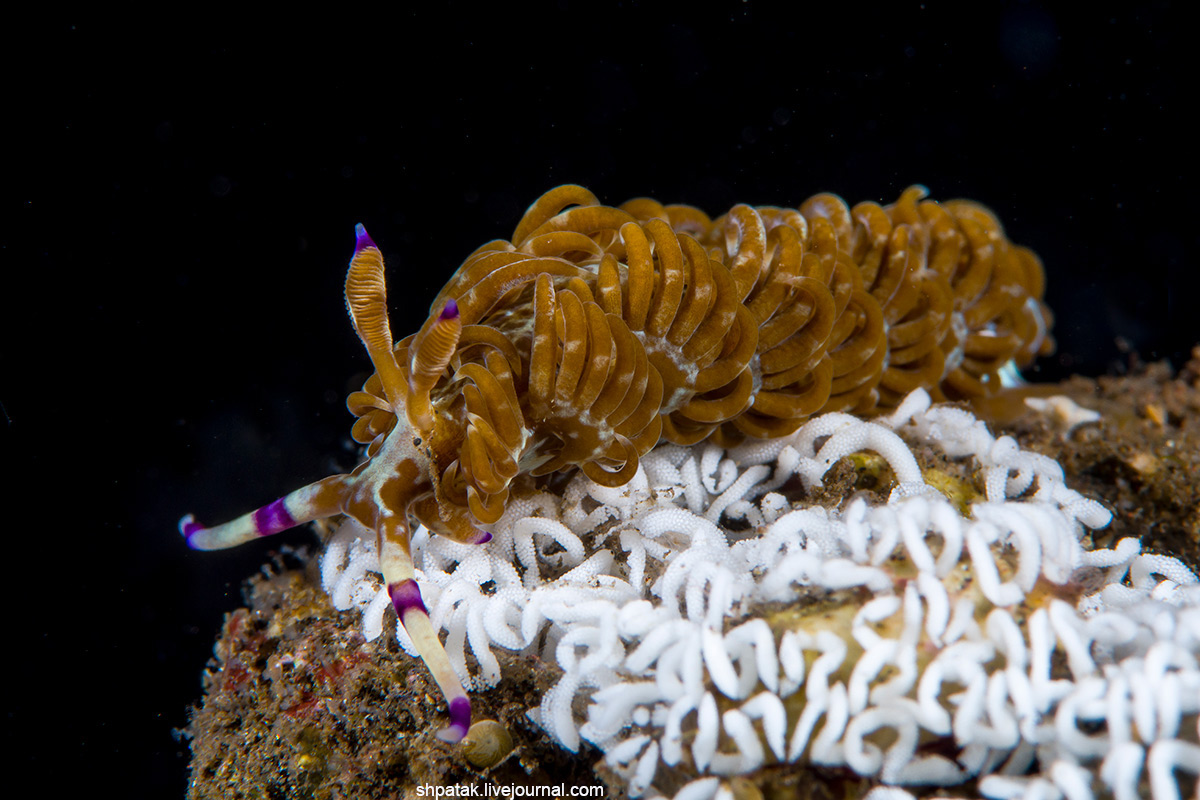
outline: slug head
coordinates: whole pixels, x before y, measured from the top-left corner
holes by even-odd
[[[360,223],[356,228],[356,249],[347,276],[345,290],[348,312],[376,370],[361,391],[351,394],[346,405],[358,418],[351,432],[356,441],[367,445],[368,459],[353,474],[365,491],[359,492],[359,503],[384,505],[379,513],[410,514],[432,531],[466,543],[482,543],[491,535],[478,529],[467,508],[448,499],[442,488],[448,471],[452,474],[466,435],[461,402],[434,403],[430,394],[451,362],[463,330],[455,300],[446,300],[440,312],[430,318],[418,333],[394,345],[388,321],[383,256]]]

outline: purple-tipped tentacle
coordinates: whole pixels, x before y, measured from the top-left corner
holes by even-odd
[[[438,732],[437,737],[449,743],[456,743],[464,737],[470,726],[471,710],[470,701],[453,670],[432,626],[417,583],[414,579],[405,579],[388,585],[388,592],[400,620],[422,659],[447,700],[451,721],[449,726]]]
[[[409,550],[409,535],[408,522],[404,515],[385,518],[382,522],[380,562],[391,600],[399,618],[415,647],[445,697],[450,710],[451,724],[437,734],[446,742],[457,742],[465,736],[470,723],[470,702],[431,623],[416,580]]]
[[[260,535],[271,535],[288,529],[298,524],[287,510],[283,497],[265,506],[260,508],[254,512],[255,524]]]
[[[362,223],[355,224],[356,242],[354,253],[357,254],[362,250],[372,246],[378,249],[376,244],[373,241]]]
[[[451,721],[449,726],[438,732],[438,738],[449,743],[456,743],[463,739],[470,727],[472,713],[470,699],[465,696],[453,698],[449,703],[449,714]]]
[[[193,514],[186,514],[180,521],[178,527],[180,532],[189,543],[192,535],[203,529],[203,525],[197,522]]]
[[[491,541],[493,537],[491,533],[487,531],[479,530],[478,533],[478,538],[472,544],[482,545]]]
[[[403,622],[406,611],[415,610],[427,615],[429,615],[420,593],[419,587],[414,579],[408,579],[388,586],[389,595],[398,616]]]
[[[201,550],[210,550],[230,548],[257,538],[276,534],[310,521],[335,515],[342,512],[342,495],[345,489],[345,476],[335,475],[301,488],[269,504],[221,525],[208,528],[200,524],[190,514],[181,519],[179,529],[191,548]]]

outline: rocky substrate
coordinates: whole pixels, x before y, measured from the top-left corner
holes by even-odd
[[[336,611],[321,588],[315,561],[289,550],[246,584],[246,606],[229,613],[204,678],[204,695],[187,727],[193,753],[189,798],[368,798],[433,796],[424,787],[491,787],[608,785],[608,796],[622,796],[625,784],[601,766],[599,753],[586,745],[574,754],[557,746],[525,716],[560,675],[558,667],[529,655],[500,653],[503,679],[495,689],[472,693],[476,719],[495,719],[512,739],[483,757],[439,741],[434,734],[444,724],[441,696],[422,664],[404,653],[390,634],[367,643],[361,632],[357,613]],[[1173,555],[1194,569],[1200,565],[1200,347],[1174,376],[1166,364],[1136,365],[1127,376],[1078,378],[1009,395],[971,409],[991,421],[993,432],[1012,434],[1022,446],[1062,463],[1070,487],[1103,503],[1114,514],[1111,525],[1094,533],[1086,548],[1111,548],[1121,537],[1139,537],[1143,550]],[[872,785],[844,771],[780,766],[729,782],[735,797],[848,796]],[[789,498],[834,507],[863,492],[875,503],[886,500],[892,481],[886,462],[868,453],[845,458],[826,475],[822,488],[808,495],[797,483]],[[926,446],[913,446],[926,481],[937,475],[947,496],[965,506],[984,489],[969,461],[950,459]],[[1097,418],[1086,422],[1079,408],[1099,412]],[[972,786],[962,786],[953,793],[971,795]],[[797,603],[820,602],[803,594]]]

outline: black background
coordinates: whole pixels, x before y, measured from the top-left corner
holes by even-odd
[[[1169,4],[1080,9],[1035,4],[847,4],[844,13],[800,3],[736,2],[677,8],[637,3],[394,10],[384,18],[352,6],[258,20],[241,13],[130,17],[84,14],[2,27],[6,156],[0,217],[0,451],[4,464],[6,640],[4,707],[6,764],[43,779],[52,795],[73,783],[175,797],[185,788],[186,749],[170,733],[184,723],[222,618],[276,541],[209,555],[186,551],[174,528],[183,512],[217,523],[354,462],[344,398],[369,367],[344,313],[341,289],[356,222],[364,222],[388,258],[393,328],[399,337],[417,328],[435,292],[465,255],[487,240],[508,236],[528,203],[559,182],[582,182],[611,204],[640,194],[720,212],[737,202],[793,205],[819,190],[887,202],[912,182],[927,184],[935,198],[972,197],[995,208],[1013,239],[1036,249],[1046,264],[1060,350],[1033,373],[1035,379],[1120,369],[1130,348],[1148,359],[1181,359],[1196,339],[1195,133],[1183,122],[1196,100],[1187,27]]]

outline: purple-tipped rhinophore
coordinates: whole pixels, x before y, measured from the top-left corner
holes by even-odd
[[[356,255],[365,248],[372,247],[377,247],[367,232],[362,222],[355,225],[356,240],[355,251]]]
[[[285,507],[284,500],[281,498],[263,507],[257,509],[254,513],[254,521],[256,529],[261,536],[266,536],[281,532],[297,525],[297,523]]]
[[[486,544],[493,539],[491,532],[479,530],[478,532],[478,537],[474,543],[478,545]]]
[[[451,320],[457,318],[459,315],[459,310],[455,300],[448,300],[441,313],[439,319],[442,320]]]
[[[403,625],[405,611],[415,609],[428,616],[427,610],[421,597],[418,585],[414,579],[408,579],[388,586],[389,594],[398,617]]]
[[[462,739],[469,730],[471,719],[471,706],[469,698],[462,696],[450,700],[449,704],[450,726],[438,732],[438,738],[451,743],[456,743]]]

